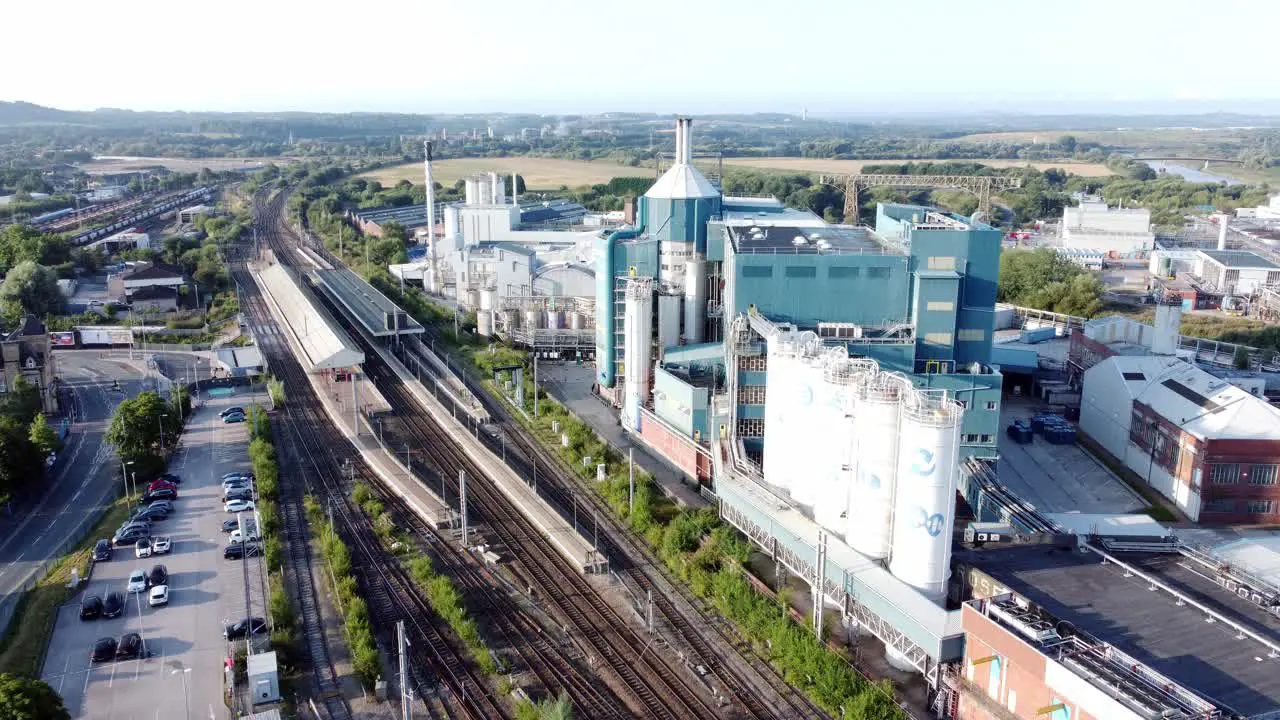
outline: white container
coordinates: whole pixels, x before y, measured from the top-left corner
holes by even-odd
[[[624,371],[625,379],[623,402],[623,419],[631,429],[640,430],[640,411],[648,400],[653,336],[653,290],[651,277],[628,278],[625,291],[624,318]]]
[[[546,315],[548,329],[557,330],[562,329],[564,325],[563,312],[556,310],[549,310]]]
[[[661,294],[658,298],[658,337],[659,347],[663,349],[678,346],[680,337],[681,307],[681,296]]]
[[[878,373],[868,377],[857,386],[855,416],[853,421],[854,435],[857,439],[857,469],[849,490],[846,539],[851,547],[870,558],[879,559],[889,555],[894,491],[897,471],[901,399],[907,381],[897,374]]]
[[[541,328],[543,320],[543,314],[540,310],[524,310],[523,317],[523,328],[531,330]]]
[[[493,332],[493,312],[482,310],[477,313],[477,334],[484,337],[492,336]]]

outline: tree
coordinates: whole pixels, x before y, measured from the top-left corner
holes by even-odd
[[[6,321],[15,324],[27,313],[42,317],[60,312],[64,305],[64,299],[58,287],[56,274],[48,268],[31,261],[23,261],[9,271],[0,287],[0,313]]]
[[[43,456],[38,455],[29,439],[26,425],[9,416],[0,416],[0,496],[9,496],[16,492],[24,489],[42,475]]]
[[[122,401],[118,406],[105,436],[106,440],[114,446],[121,457],[129,459],[139,458],[149,453],[151,448],[159,444],[162,415],[167,415],[170,407],[153,391],[145,391],[133,398]]]
[[[38,413],[30,424],[28,436],[29,440],[40,455],[46,457],[62,447],[62,442],[57,433],[49,424],[43,413]]]
[[[0,720],[70,720],[70,714],[65,707],[62,698],[44,681],[37,679],[8,674],[0,674]]]
[[[41,412],[42,404],[39,388],[20,375],[15,380],[5,397],[0,409],[5,415],[13,418],[21,424],[26,425],[33,421],[37,414]]]
[[[1250,368],[1251,360],[1249,351],[1247,347],[1242,345],[1236,347],[1233,357],[1233,364],[1236,369],[1243,370],[1247,370]]]
[[[1076,137],[1069,135],[1063,135],[1057,139],[1057,143],[1066,155],[1070,155],[1074,154],[1078,143]]]

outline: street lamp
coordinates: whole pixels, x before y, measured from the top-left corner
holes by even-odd
[[[171,675],[177,674],[181,674],[183,683],[184,693],[184,701],[185,713],[187,720],[190,720],[190,707],[189,692],[187,682],[187,674],[191,673],[192,669],[188,667],[183,667],[181,663],[175,661],[172,665],[176,668],[171,671]]]
[[[160,435],[160,445],[161,453],[163,456],[164,450],[163,419],[170,417],[166,414],[161,414],[158,418],[158,424]]]
[[[121,462],[122,468],[122,479],[126,496],[129,496],[131,493],[129,485],[129,471],[127,470],[127,466],[131,466],[135,464],[134,461],[125,462],[122,458]]]

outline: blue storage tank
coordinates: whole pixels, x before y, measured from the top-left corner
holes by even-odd
[[[1043,327],[1032,329],[1024,329],[1019,336],[1022,343],[1033,344],[1049,340],[1054,338],[1058,335],[1056,329],[1052,327]]]

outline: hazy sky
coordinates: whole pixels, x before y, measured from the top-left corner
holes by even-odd
[[[1172,101],[1204,101],[1202,109],[1275,110],[1280,96],[1274,40],[1266,37],[1280,27],[1280,0],[680,0],[343,0],[222,0],[213,3],[182,0],[10,0],[3,13],[6,30],[0,49],[0,100],[24,100],[65,109],[394,111],[415,112],[524,111],[557,113],[632,110],[667,112],[756,111],[864,112],[1002,110],[1036,112],[1160,109]]]

